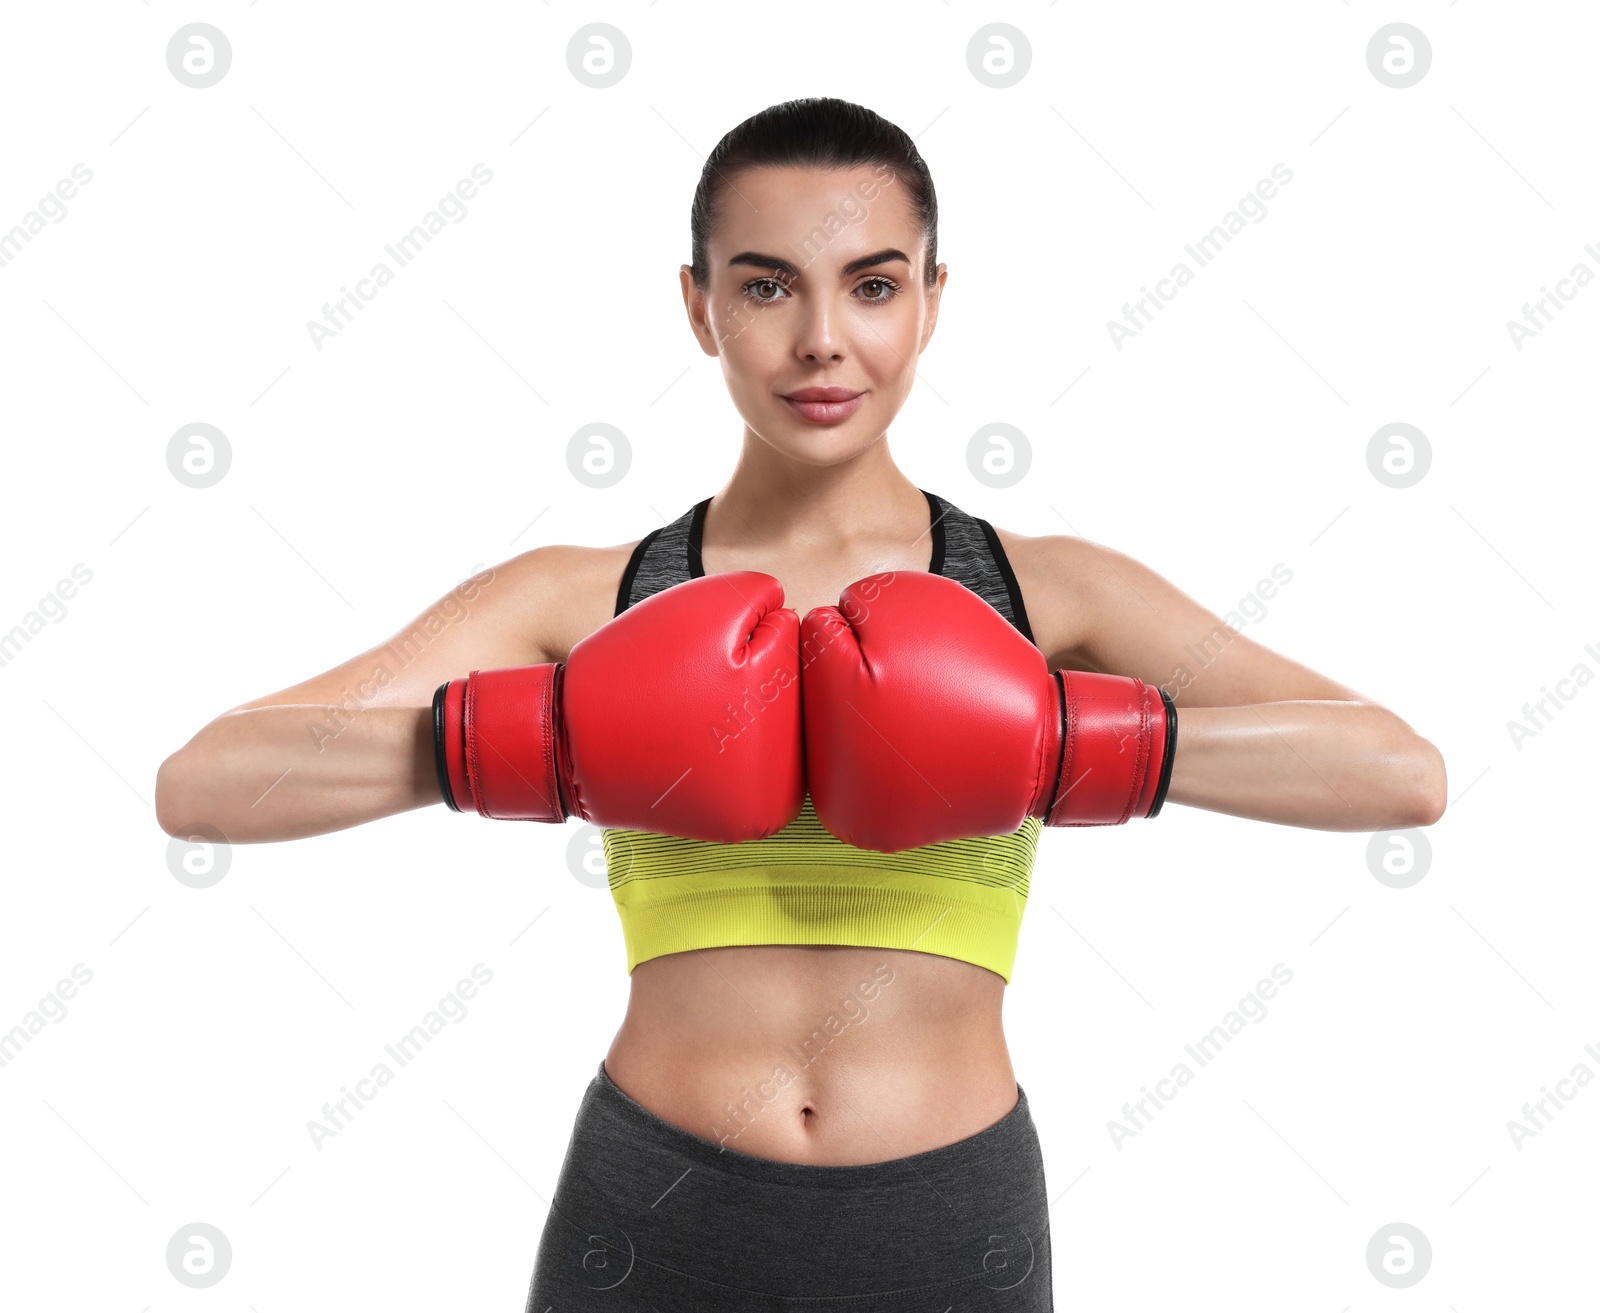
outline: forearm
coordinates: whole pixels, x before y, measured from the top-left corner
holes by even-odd
[[[181,836],[185,826],[212,825],[233,843],[278,841],[326,833],[441,801],[434,762],[431,708],[419,707],[368,707],[353,715],[340,709],[309,705],[277,705],[227,713],[208,725],[160,766],[156,788],[157,820],[167,832]]]
[[[1242,817],[1307,828],[1348,831],[1400,828],[1432,823],[1443,809],[1446,784],[1443,761],[1436,749],[1386,709],[1366,703],[1338,701],[1285,701],[1235,707],[1185,707],[1178,701],[1179,730],[1167,801]]]

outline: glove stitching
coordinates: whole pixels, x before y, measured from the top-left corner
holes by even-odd
[[[1066,799],[1071,790],[1072,768],[1074,762],[1079,711],[1076,694],[1068,690],[1069,679],[1063,671],[1063,689],[1065,697],[1065,713],[1063,729],[1064,738],[1063,749],[1064,756],[1061,783],[1067,784],[1067,791],[1058,798],[1055,807],[1061,816],[1060,820],[1052,819],[1052,824],[1072,824],[1066,817]]]
[[[1055,772],[1045,799],[1046,804],[1043,813],[1044,824],[1053,824],[1053,815],[1056,805],[1056,794],[1059,789],[1065,762],[1066,735],[1065,714],[1065,673],[1060,671],[1051,672],[1052,691],[1057,695],[1050,714],[1057,720],[1060,740],[1054,765]],[[1045,744],[1041,743],[1041,759]],[[1047,761],[1044,768],[1049,768]]]
[[[1138,698],[1140,729],[1132,789],[1129,790],[1122,815],[1117,824],[1127,823],[1142,792],[1148,773],[1151,733],[1151,727],[1147,686],[1135,677],[1135,691]]]
[[[558,663],[549,680],[541,684],[540,716],[549,748],[542,755],[541,763],[544,767],[548,791],[547,797],[553,800],[554,820],[564,822],[568,817],[560,790],[560,775],[558,759],[561,725],[556,694],[556,685],[563,677],[563,667]],[[580,808],[576,814],[582,815]]]
[[[462,714],[466,740],[465,757],[469,788],[474,806],[480,815],[487,818],[490,814],[483,798],[482,782],[475,711],[478,672],[474,671],[469,675],[464,692]]]

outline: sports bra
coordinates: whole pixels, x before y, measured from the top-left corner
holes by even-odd
[[[890,854],[861,849],[837,839],[822,826],[807,792],[800,814],[786,828],[762,840],[719,843],[610,827],[601,831],[609,884],[622,923],[629,974],[641,962],[679,951],[734,945],[846,945],[915,950],[962,960],[992,970],[1009,983],[1042,822],[1031,816],[1012,834],[945,841]],[[929,572],[952,578],[981,596],[1033,643],[1019,586],[993,526],[927,491],[932,547]],[[704,575],[700,546],[709,497],[638,542],[619,587],[616,614],[660,590]]]

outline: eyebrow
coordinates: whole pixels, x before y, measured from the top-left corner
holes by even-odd
[[[729,261],[729,266],[749,266],[780,271],[793,278],[800,277],[800,271],[790,262],[782,258],[747,251],[733,256]],[[849,276],[868,268],[897,261],[910,265],[909,257],[897,248],[889,248],[851,261],[842,267],[840,276]]]

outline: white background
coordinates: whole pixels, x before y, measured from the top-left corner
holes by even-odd
[[[2,668],[9,824],[0,930],[0,1034],[82,962],[94,979],[1,1069],[0,1305],[34,1309],[519,1308],[577,1102],[620,1021],[628,978],[610,897],[570,873],[568,828],[488,824],[435,807],[309,841],[233,848],[227,877],[200,891],[176,881],[151,802],[158,763],[221,710],[299,681],[383,640],[473,570],[540,544],[630,542],[721,486],[738,447],[739,418],[685,325],[676,270],[689,256],[687,210],[705,151],[743,117],[785,97],[826,93],[864,102],[913,133],[936,178],[949,279],[939,328],[889,442],[907,475],[970,512],[1022,533],[1077,533],[1130,553],[1221,614],[1281,562],[1294,573],[1250,635],[1391,707],[1444,752],[1451,796],[1423,879],[1398,891],[1373,878],[1366,835],[1293,830],[1173,806],[1154,824],[1045,834],[1008,1005],[1008,1039],[1046,1151],[1060,1308],[1476,1309],[1591,1306],[1600,1091],[1588,1086],[1518,1150],[1506,1123],[1600,1046],[1589,785],[1599,691],[1590,683],[1519,750],[1506,726],[1600,645],[1592,572],[1596,286],[1518,351],[1505,326],[1600,243],[1593,6],[1369,3],[811,7],[175,4],[11,5],[0,44],[0,233],[82,162],[94,179],[0,270],[6,496],[1,633],[82,563],[93,579]],[[495,973],[467,1013],[319,1152],[305,1126],[480,961]],[[1119,1151],[1106,1126],[1280,961],[1295,974],[1267,1012]],[[319,352],[305,326],[480,161],[494,176],[453,224]],[[1294,180],[1139,336],[1116,349],[1105,326],[1280,162]],[[193,1292],[167,1272],[168,1238],[194,1221],[220,1227],[234,1250],[225,1280]],[[168,38],[194,20],[222,28],[234,55],[220,83],[193,90],[167,70]],[[1425,1279],[1395,1292],[1368,1272],[1367,1241],[1395,1221],[1421,1228],[1434,1253]],[[1367,68],[1368,38],[1396,20],[1427,33],[1433,65],[1411,88],[1385,87]],[[195,421],[219,426],[232,448],[227,477],[198,491],[168,473],[168,439]],[[1432,444],[1427,476],[1402,491],[1368,471],[1368,439],[1394,421],[1418,425]],[[597,420],[628,435],[630,474],[602,491],[568,473],[568,437]],[[1030,436],[1027,477],[995,490],[968,472],[968,439],[996,421]],[[991,20],[1018,28],[1032,52],[1027,76],[1001,90],[969,72],[968,41]],[[572,34],[601,20],[624,32],[632,67],[603,91],[568,71]]]

